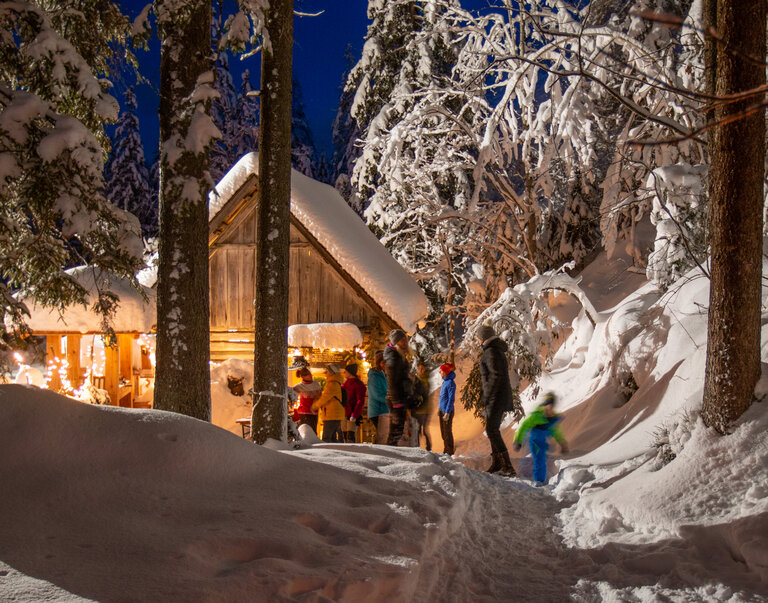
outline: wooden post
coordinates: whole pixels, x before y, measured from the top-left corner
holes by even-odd
[[[49,377],[48,388],[52,391],[58,392],[61,387],[61,382],[58,369],[62,354],[61,347],[61,335],[48,335],[46,338],[46,367],[50,366],[52,361],[56,362],[53,370],[49,372]]]
[[[110,399],[110,404],[115,406],[119,405],[118,392],[119,394],[119,363],[120,359],[119,352],[119,340],[117,340],[114,346],[105,345],[105,363],[104,372],[105,382],[104,389],[108,392]]]
[[[132,384],[133,354],[133,343],[134,337],[130,334],[118,334],[119,360],[119,376],[122,377],[124,383]],[[133,403],[134,392],[131,390],[127,403],[119,405],[123,406],[132,407]]]
[[[81,353],[81,335],[78,334],[66,335],[66,341],[68,368],[68,377],[71,384],[74,389],[78,388],[82,385],[81,378],[80,351]]]

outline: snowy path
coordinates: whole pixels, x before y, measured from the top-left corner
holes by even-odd
[[[550,494],[533,488],[525,482],[477,475],[477,489],[463,519],[453,535],[422,565],[417,600],[428,595],[435,600],[497,600],[566,600],[570,591],[569,580],[557,573],[567,555],[560,538],[553,532],[560,506]]]
[[[668,599],[674,601],[725,600],[768,601],[765,584],[748,571],[736,547],[728,545],[734,529],[741,532],[764,530],[766,518],[758,516],[735,525],[684,528],[681,538],[640,545],[611,544],[595,549],[568,548],[558,534],[559,512],[566,505],[557,501],[549,489],[536,489],[524,480],[493,477],[475,474],[476,491],[467,507],[463,521],[437,550],[426,553],[419,570],[420,574],[415,600],[456,601],[563,601],[571,599],[579,601],[611,600],[632,601]]]

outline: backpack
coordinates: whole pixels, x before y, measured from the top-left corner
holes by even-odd
[[[341,402],[342,406],[346,409],[348,404],[348,394],[345,388],[341,386]]]
[[[414,383],[414,389],[412,397],[409,399],[408,406],[410,410],[419,410],[427,403],[429,394],[426,388],[422,383],[415,380]]]

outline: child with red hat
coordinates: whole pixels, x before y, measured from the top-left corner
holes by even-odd
[[[452,431],[452,425],[454,414],[455,388],[455,380],[454,364],[446,363],[440,366],[439,370],[443,380],[440,393],[438,414],[442,438],[444,443],[444,453],[454,455],[454,441]]]

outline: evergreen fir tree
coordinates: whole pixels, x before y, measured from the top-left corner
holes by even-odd
[[[132,86],[126,90],[124,97],[125,109],[118,121],[113,137],[111,154],[106,167],[106,190],[108,199],[118,207],[135,215],[139,220],[144,235],[152,235],[156,222],[156,213],[153,206],[149,175],[145,160],[143,145],[140,137],[139,122],[136,113],[138,106]]]
[[[318,156],[307,120],[301,87],[298,81],[294,78],[292,82],[293,90],[292,96],[291,129],[291,164],[298,171],[312,178],[316,177]]]
[[[211,33],[214,58],[215,89],[219,94],[218,98],[213,99],[211,106],[211,116],[222,137],[212,147],[210,157],[210,168],[211,176],[216,183],[231,168],[241,155],[238,155],[236,145],[238,115],[237,110],[238,99],[230,71],[228,54],[222,43],[222,13],[223,9],[222,2],[213,2],[213,12],[211,24]]]
[[[259,122],[259,101],[258,96],[252,95],[253,89],[251,85],[249,71],[245,70],[242,75],[240,90],[236,100],[235,119],[231,142],[235,157],[239,158],[248,153],[258,149]]]
[[[351,116],[351,109],[355,96],[355,89],[346,85],[356,61],[350,44],[348,45],[345,52],[347,67],[342,77],[342,83],[340,87],[340,98],[337,112],[332,127],[332,140],[334,151],[332,159],[330,177],[335,184],[338,180],[340,175],[344,174],[348,177],[342,181],[344,185],[349,186],[349,178],[353,172],[354,164],[361,152],[361,147],[356,144],[360,136],[360,130],[357,121]]]
[[[0,3],[0,23],[4,24],[0,46],[0,128],[0,315],[0,345],[25,329],[24,298],[53,308],[85,301],[87,292],[64,271],[68,266],[85,264],[131,279],[140,261],[142,247],[138,221],[109,203],[104,194],[104,161],[109,145],[104,125],[118,118],[118,102],[107,93],[109,75],[116,65],[136,60],[126,48],[132,25],[116,4],[106,0],[95,0],[71,5],[59,1],[43,2]],[[106,320],[117,304],[116,295],[103,290],[95,308]]]

